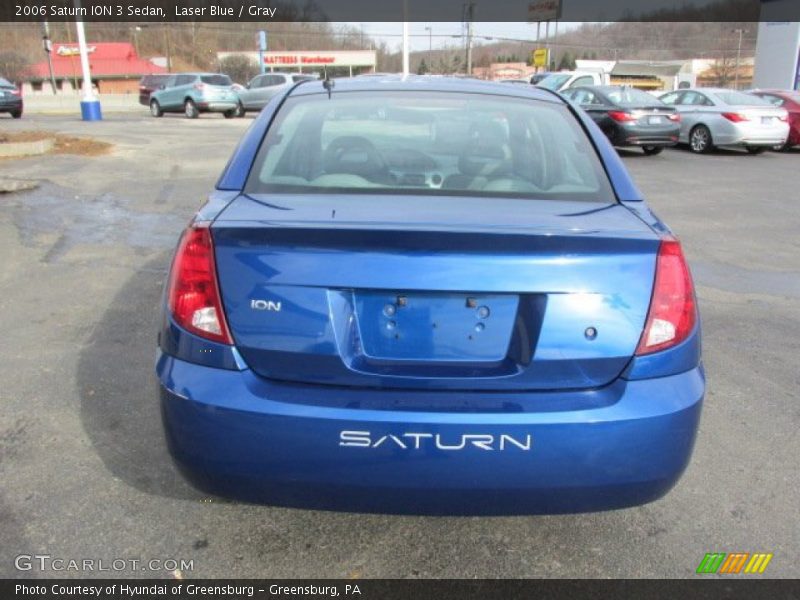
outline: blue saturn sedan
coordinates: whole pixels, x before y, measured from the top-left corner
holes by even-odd
[[[678,240],[650,210],[606,138],[589,117],[549,90],[460,79],[382,77],[298,83],[271,100],[244,136],[209,197],[180,239],[167,283],[156,370],[168,446],[181,471],[197,488],[222,496],[277,505],[355,511],[427,514],[523,514],[591,511],[639,505],[660,498],[675,484],[690,461],[705,388],[700,346],[700,324],[691,276]]]

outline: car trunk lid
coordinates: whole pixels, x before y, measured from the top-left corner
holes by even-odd
[[[245,362],[261,377],[308,383],[398,388],[524,390],[602,387],[617,377],[634,353],[646,319],[659,240],[649,228],[621,204],[468,198],[336,196],[311,194],[237,198],[213,225],[220,288],[231,333]]]

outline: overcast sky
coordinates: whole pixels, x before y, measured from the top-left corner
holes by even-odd
[[[411,51],[427,51],[430,41],[434,49],[449,46],[462,46],[462,22],[439,22],[431,23],[411,22],[409,26]],[[530,40],[536,40],[536,25],[520,22],[474,22],[473,31],[477,43],[490,43],[482,37],[500,37]],[[348,26],[363,27],[364,33],[379,41],[384,41],[395,49],[400,49],[402,41],[402,22],[367,22],[365,23],[347,23]],[[567,23],[563,22],[559,24],[559,32],[576,27],[580,23]],[[555,31],[555,25],[551,23],[550,30],[552,36]],[[541,34],[544,39],[545,28],[542,24]],[[432,31],[428,31],[425,27],[430,27]]]

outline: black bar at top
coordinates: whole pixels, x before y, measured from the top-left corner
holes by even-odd
[[[360,22],[383,21],[441,22],[462,20],[465,0],[406,0],[407,12],[404,16],[404,0],[83,0],[81,20],[110,22],[119,21],[168,22],[211,21],[236,22],[305,21]],[[474,20],[484,22],[522,22],[544,19],[547,14],[568,22],[655,21],[670,22],[800,21],[800,0],[559,0],[526,0],[471,0],[475,3]],[[3,0],[0,4],[0,21],[75,21],[75,0]]]

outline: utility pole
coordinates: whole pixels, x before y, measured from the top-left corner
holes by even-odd
[[[558,52],[560,44],[558,40],[558,29],[559,21],[557,18],[555,22],[554,45],[556,46],[556,53]]]
[[[53,94],[57,95],[56,84],[53,68],[52,57],[52,43],[50,37],[49,25],[46,19],[43,22],[43,48],[47,55],[48,65],[51,85]]]
[[[169,29],[169,25],[165,24],[164,27],[164,32],[166,55],[167,67],[167,71],[170,72],[172,71],[171,50]]]
[[[141,26],[137,25],[130,28],[132,36],[135,51],[137,56],[141,55],[140,54],[138,40],[138,34],[141,30]]]
[[[747,33],[747,30],[739,28],[732,31],[735,33],[738,33],[738,41],[736,61],[735,70],[735,79],[734,88],[738,90],[739,88],[738,79],[739,81],[739,74],[741,55],[742,38],[744,33]]]
[[[550,47],[550,36],[549,38],[550,30],[550,20],[545,21],[545,47],[547,51],[547,56],[548,64],[546,70],[550,70],[553,63],[551,56]],[[555,68],[551,69],[555,71]]]
[[[471,75],[472,65],[472,46],[473,26],[473,22],[475,6],[475,2],[471,2],[465,6],[464,16],[466,23],[466,60],[465,71],[467,76]]]

